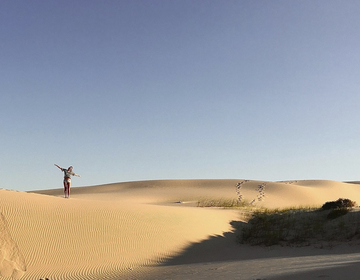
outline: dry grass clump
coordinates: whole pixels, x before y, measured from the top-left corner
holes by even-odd
[[[236,199],[231,199],[221,198],[217,199],[207,198],[200,198],[202,199],[198,199],[197,206],[200,207],[211,207],[230,208],[244,207],[249,204],[248,203],[244,201],[240,202]]]
[[[304,207],[299,208],[293,208],[269,210],[258,210],[253,212],[247,224],[241,224],[239,231],[239,238],[240,242],[255,245],[262,245],[269,246],[274,245],[301,246],[315,244],[321,242],[330,242],[356,240],[360,239],[360,212],[356,211],[351,211],[351,208],[347,207],[330,210],[323,210],[318,208]]]

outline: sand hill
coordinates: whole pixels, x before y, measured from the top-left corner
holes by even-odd
[[[341,246],[332,250],[323,250],[311,248],[263,248],[237,244],[234,237],[231,222],[241,219],[240,210],[230,209],[196,207],[199,200],[237,199],[236,184],[243,180],[164,180],[152,181],[130,182],[78,188],[72,188],[70,199],[64,199],[62,189],[40,191],[28,193],[0,189],[0,271],[3,279],[73,279],[259,279],[263,277],[267,279],[285,279],[286,275],[292,274],[299,279],[313,279],[304,277],[327,275],[334,277],[346,266],[345,272],[358,272],[360,257],[357,247]],[[245,200],[250,201],[257,198],[259,185],[265,183],[265,200],[255,201],[254,205],[268,208],[313,205],[321,206],[324,202],[342,197],[360,202],[360,185],[330,181],[311,180],[307,181],[277,182],[248,181],[242,185],[241,192]],[[337,272],[328,273],[327,268],[338,266]]]

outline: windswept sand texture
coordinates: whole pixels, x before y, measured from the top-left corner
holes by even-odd
[[[0,212],[0,275],[4,277],[8,277],[10,276],[15,279],[21,278],[26,270],[26,266],[25,261],[16,243],[12,239],[7,226],[7,223],[3,215]]]
[[[196,207],[198,199],[236,199],[236,184],[243,180],[165,180],[132,182],[78,188],[72,188],[71,199],[64,199],[62,189],[42,191],[30,193],[0,190],[0,211],[3,216],[2,239],[12,240],[12,247],[15,253],[9,258],[10,249],[5,249],[6,260],[13,264],[12,269],[18,271],[12,276],[19,277],[22,271],[27,270],[21,279],[132,279],[276,279],[291,274],[293,279],[306,279],[300,277],[305,273],[307,279],[316,279],[320,275],[328,275],[328,279],[359,279],[357,278],[334,278],[337,272],[360,272],[358,247],[345,245],[333,249],[297,248],[264,248],[237,244],[233,232],[232,222],[242,219],[239,210]],[[277,207],[316,205],[321,206],[324,202],[342,197],[360,202],[360,185],[356,184],[314,180],[316,181],[265,182],[265,200],[260,202],[256,201],[255,205],[272,208]],[[256,189],[263,181],[249,181],[242,185],[241,193],[247,201],[253,200],[258,194]],[[328,269],[340,268],[330,273]],[[9,273],[0,266],[1,272]],[[4,242],[0,240],[0,246],[4,247]]]

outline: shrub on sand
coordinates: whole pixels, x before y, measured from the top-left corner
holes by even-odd
[[[246,224],[242,223],[238,228],[238,236],[241,243],[248,243],[252,245],[259,245],[272,246],[270,245],[294,246],[315,245],[324,242],[328,244],[335,242],[352,241],[360,239],[360,211],[351,211],[351,208],[338,208],[331,210],[324,210],[305,207],[303,208],[294,208],[269,210],[269,209],[254,211]],[[350,205],[355,205],[353,201]]]
[[[333,201],[327,202],[322,206],[322,210],[340,209],[351,208],[355,206],[356,204],[355,202],[350,200],[351,199],[345,199],[339,198],[337,201]]]
[[[350,209],[356,205],[356,203],[355,202],[350,200],[351,199],[345,199],[339,198],[339,199],[335,201],[331,201],[327,202],[323,205],[321,209],[324,210],[332,210],[327,214],[327,219],[335,219],[342,216],[347,214],[350,210]]]

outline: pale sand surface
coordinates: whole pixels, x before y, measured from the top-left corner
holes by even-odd
[[[4,190],[0,190],[0,209],[4,222],[0,224],[0,271],[6,276],[14,272],[13,277],[18,278],[25,272],[21,279],[184,279],[290,279],[320,279],[357,279],[360,271],[360,246],[343,244],[330,249],[277,247],[260,247],[237,244],[232,221],[241,221],[241,211],[232,209],[208,208],[195,207],[199,199],[236,199],[236,184],[243,180],[165,180],[121,183],[79,188],[72,188],[71,199],[64,199],[62,189],[51,190],[29,193]],[[254,203],[258,206],[273,208],[280,207],[315,205],[320,206],[326,201],[347,198],[360,202],[360,185],[329,181],[310,180],[286,182],[266,182],[265,191],[266,196],[264,201]],[[256,188],[263,181],[250,181],[243,184],[241,192],[246,200],[250,201],[258,195]],[[12,279],[4,277],[0,279]]]

